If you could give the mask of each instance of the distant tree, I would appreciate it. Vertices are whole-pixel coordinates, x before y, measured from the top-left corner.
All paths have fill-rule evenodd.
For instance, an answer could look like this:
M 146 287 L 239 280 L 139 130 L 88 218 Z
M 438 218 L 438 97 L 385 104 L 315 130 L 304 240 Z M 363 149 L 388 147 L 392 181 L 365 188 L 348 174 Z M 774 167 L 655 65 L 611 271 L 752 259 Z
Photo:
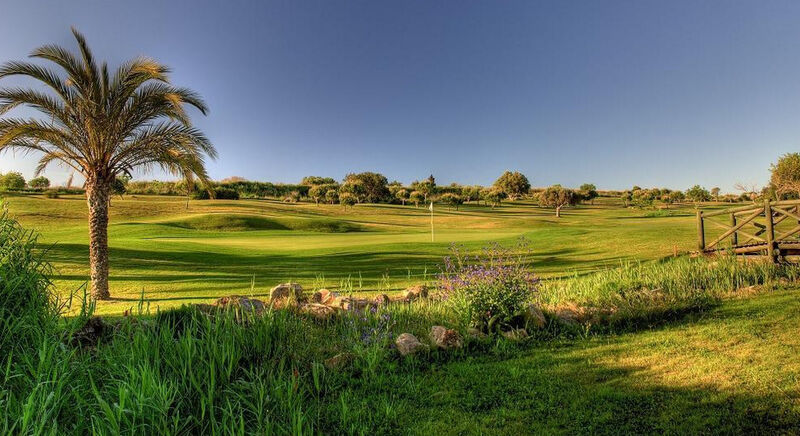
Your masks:
M 420 183 L 418 182 L 417 190 L 422 193 L 424 197 L 424 200 L 427 204 L 428 198 L 436 194 L 436 190 L 437 186 L 435 181 L 435 177 L 431 174 L 426 180 Z
M 518 199 L 527 194 L 531 187 L 530 183 L 526 176 L 519 172 L 514 172 L 506 171 L 495 181 L 494 186 L 503 190 L 511 201 Z
M 71 189 L 73 182 L 74 177 L 74 173 L 71 173 L 68 177 L 65 182 L 65 186 L 67 189 Z
M 326 185 L 311 185 L 308 195 L 318 206 L 320 201 L 324 199 L 328 189 Z
M 635 190 L 631 193 L 631 197 L 630 204 L 636 207 L 643 208 L 652 206 L 655 200 L 659 198 L 661 193 L 659 189 L 655 188 L 656 189 L 641 189 Z
M 480 200 L 480 194 L 482 187 L 478 186 L 463 186 L 461 192 L 462 199 L 466 202 L 475 201 Z
M 758 186 L 754 184 L 750 185 L 746 185 L 740 182 L 736 182 L 735 187 L 737 190 L 741 191 L 740 198 L 741 201 L 750 201 L 755 202 L 758 198 Z
M 360 194 L 355 192 L 350 192 L 358 197 L 359 202 L 375 203 L 385 201 L 389 199 L 390 195 L 387 178 L 383 175 L 379 173 L 369 172 L 356 173 L 348 174 L 345 178 L 343 185 L 350 184 L 360 184 L 363 190 Z
M 395 198 L 396 198 L 401 201 L 402 205 L 405 205 L 406 202 L 409 198 L 409 191 L 405 189 L 400 189 L 395 192 Z
M 681 191 L 671 191 L 666 197 L 665 203 L 670 204 L 676 204 L 681 202 L 684 201 L 685 197 L 684 193 Z
M 358 203 L 358 199 L 353 194 L 346 192 L 339 194 L 339 201 L 345 208 L 348 206 L 352 207 L 356 204 Z
M 492 208 L 501 205 L 502 200 L 506 198 L 506 193 L 501 188 L 497 187 L 492 187 L 490 188 L 485 188 L 482 192 L 482 197 L 486 203 L 490 204 Z
M 696 203 L 711 200 L 711 195 L 708 190 L 698 185 L 694 185 L 686 191 L 686 198 Z
M 350 179 L 352 180 L 347 180 L 339 186 L 339 190 L 340 198 L 342 194 L 348 194 L 352 195 L 355 199 L 357 203 L 364 201 L 366 194 L 366 189 L 361 181 L 354 179 Z
M 0 189 L 7 190 L 20 190 L 25 188 L 26 182 L 24 178 L 21 173 L 17 172 L 10 172 L 0 177 Z
M 334 204 L 339 201 L 339 195 L 338 190 L 335 189 L 331 189 L 326 192 L 325 197 L 329 204 Z
M 307 176 L 302 179 L 300 183 L 301 185 L 310 186 L 323 185 L 336 184 L 336 181 L 332 178 L 327 177 L 311 176 Z
M 539 195 L 539 200 L 540 204 L 546 207 L 555 208 L 556 213 L 556 217 L 560 217 L 561 209 L 566 206 L 577 204 L 579 198 L 573 190 L 565 188 L 559 185 L 554 185 L 542 191 Z
M 590 201 L 593 205 L 593 200 L 598 197 L 598 193 L 594 184 L 588 183 L 583 183 L 579 188 L 579 193 L 581 196 L 581 201 Z
M 713 187 L 710 192 L 711 196 L 713 197 L 714 201 L 719 201 L 720 192 L 720 188 L 718 187 Z
M 774 186 L 776 193 L 781 196 L 788 193 L 800 194 L 800 153 L 789 153 L 780 157 L 777 163 L 771 165 L 770 169 L 771 173 L 770 184 Z
M 446 204 L 451 207 L 453 207 L 457 210 L 462 203 L 463 205 L 463 200 L 461 196 L 456 194 L 450 193 L 444 193 L 439 199 L 442 203 Z
M 35 189 L 44 189 L 50 187 L 50 180 L 46 177 L 40 176 L 32 179 L 28 181 L 28 186 Z
M 409 195 L 409 200 L 414 203 L 415 207 L 419 207 L 419 204 L 424 201 L 425 201 L 425 196 L 422 192 L 418 191 L 411 191 Z
M 628 207 L 631 205 L 633 198 L 633 192 L 630 190 L 625 190 L 620 193 L 620 197 L 623 203 L 624 207 Z

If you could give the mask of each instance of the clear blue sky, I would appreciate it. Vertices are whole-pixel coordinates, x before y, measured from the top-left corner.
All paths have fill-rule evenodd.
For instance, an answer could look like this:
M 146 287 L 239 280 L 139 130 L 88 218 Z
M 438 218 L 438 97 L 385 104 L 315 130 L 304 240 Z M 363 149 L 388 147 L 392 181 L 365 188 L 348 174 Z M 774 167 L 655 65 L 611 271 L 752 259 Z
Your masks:
M 4 1 L 0 6 L 0 61 L 23 59 L 35 46 L 56 42 L 75 47 L 68 29 L 74 25 L 86 35 L 97 56 L 114 64 L 140 54 L 152 56 L 174 68 L 173 82 L 199 90 L 211 106 L 210 115 L 195 122 L 209 134 L 221 155 L 209 168 L 216 179 L 237 175 L 256 180 L 295 182 L 307 174 L 342 178 L 347 172 L 373 170 L 407 183 L 434 173 L 438 181 L 489 184 L 505 169 L 524 171 L 535 186 L 592 182 L 603 188 L 626 188 L 634 184 L 684 189 L 696 183 L 732 192 L 734 182 L 766 183 L 769 164 L 800 145 L 800 2 L 794 1 L 375 1 L 109 1 Z M 19 170 L 30 177 L 35 157 L 0 155 L 0 171 Z M 67 171 L 54 166 L 47 174 L 59 182 Z

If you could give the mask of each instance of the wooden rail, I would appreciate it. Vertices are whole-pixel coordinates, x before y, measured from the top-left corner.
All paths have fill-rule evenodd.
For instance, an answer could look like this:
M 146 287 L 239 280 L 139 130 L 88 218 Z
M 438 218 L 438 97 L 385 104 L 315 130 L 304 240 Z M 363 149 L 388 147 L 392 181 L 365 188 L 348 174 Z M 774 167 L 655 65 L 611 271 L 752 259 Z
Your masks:
M 773 261 L 800 259 L 800 200 L 767 201 L 762 204 L 708 211 L 698 209 L 696 214 L 699 252 L 705 254 L 712 254 L 725 251 L 743 255 L 762 255 Z M 722 232 L 707 244 L 706 236 L 709 232 L 707 224 L 713 225 Z

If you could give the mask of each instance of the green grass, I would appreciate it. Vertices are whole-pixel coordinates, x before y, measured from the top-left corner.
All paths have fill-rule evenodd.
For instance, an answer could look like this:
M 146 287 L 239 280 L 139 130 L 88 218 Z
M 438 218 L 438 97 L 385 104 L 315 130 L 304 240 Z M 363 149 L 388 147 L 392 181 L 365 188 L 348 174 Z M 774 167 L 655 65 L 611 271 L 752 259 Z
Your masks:
M 210 302 L 222 295 L 245 294 L 265 295 L 273 285 L 292 279 L 309 288 L 317 286 L 337 288 L 347 280 L 359 292 L 397 291 L 408 285 L 431 279 L 439 270 L 441 262 L 452 243 L 463 244 L 468 250 L 477 251 L 491 241 L 510 243 L 522 235 L 530 240 L 533 248 L 532 266 L 543 277 L 568 276 L 619 266 L 622 262 L 654 260 L 693 248 L 695 234 L 692 207 L 674 208 L 665 216 L 646 211 L 622 208 L 617 199 L 598 199 L 595 206 L 585 205 L 565 210 L 561 219 L 556 219 L 552 210 L 542 209 L 528 202 L 507 203 L 495 209 L 468 203 L 456 211 L 441 207 L 435 212 L 436 241 L 430 241 L 430 219 L 427 209 L 396 205 L 360 205 L 346 210 L 337 205 L 289 204 L 269 200 L 191 201 L 187 211 L 184 198 L 153 196 L 130 196 L 112 200 L 110 234 L 111 258 L 111 291 L 116 300 L 99 304 L 97 313 L 120 313 L 136 303 L 143 292 L 152 307 L 173 307 L 188 302 Z M 23 225 L 41 232 L 41 244 L 59 274 L 56 283 L 61 293 L 78 289 L 88 279 L 88 243 L 85 201 L 77 195 L 51 199 L 33 195 L 6 197 L 10 211 Z

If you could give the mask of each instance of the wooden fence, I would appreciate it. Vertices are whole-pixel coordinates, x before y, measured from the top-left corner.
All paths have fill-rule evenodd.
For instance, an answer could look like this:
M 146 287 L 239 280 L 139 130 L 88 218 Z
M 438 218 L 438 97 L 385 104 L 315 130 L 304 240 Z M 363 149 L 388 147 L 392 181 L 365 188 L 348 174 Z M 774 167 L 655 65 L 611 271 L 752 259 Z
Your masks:
M 711 254 L 727 251 L 740 255 L 757 256 L 765 256 L 771 260 L 800 261 L 800 200 L 788 200 L 784 201 L 766 201 L 762 204 L 707 211 L 697 210 L 698 249 L 700 253 Z M 707 228 L 713 226 L 719 233 L 707 243 L 707 234 L 714 233 Z

